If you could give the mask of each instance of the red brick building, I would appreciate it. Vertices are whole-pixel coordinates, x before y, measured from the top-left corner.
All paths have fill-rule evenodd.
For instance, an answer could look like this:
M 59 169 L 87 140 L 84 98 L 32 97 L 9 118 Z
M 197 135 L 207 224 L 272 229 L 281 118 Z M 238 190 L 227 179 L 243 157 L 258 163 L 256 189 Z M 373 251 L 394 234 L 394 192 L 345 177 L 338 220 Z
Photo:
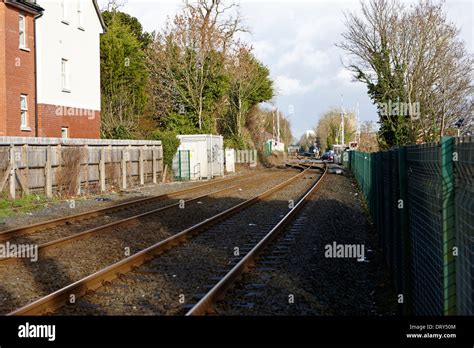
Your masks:
M 100 138 L 100 35 L 105 28 L 96 0 L 0 0 L 0 136 L 91 138 Z
M 35 63 L 35 17 L 41 14 L 42 8 L 35 4 L 25 1 L 18 1 L 0 0 L 0 136 L 28 136 L 35 135 L 36 129 L 35 117 L 36 112 Z

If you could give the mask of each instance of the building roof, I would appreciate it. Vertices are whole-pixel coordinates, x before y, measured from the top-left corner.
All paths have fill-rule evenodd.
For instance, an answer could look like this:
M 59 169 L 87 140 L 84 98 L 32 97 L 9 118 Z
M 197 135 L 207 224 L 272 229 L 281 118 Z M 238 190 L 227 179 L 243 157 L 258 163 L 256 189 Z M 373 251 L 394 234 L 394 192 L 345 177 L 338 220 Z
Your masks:
M 35 2 L 37 1 L 35 0 L 4 0 L 5 4 L 7 4 L 16 7 L 25 11 L 29 13 L 35 14 L 39 14 L 43 12 L 45 10 Z
M 106 30 L 106 26 L 102 15 L 100 9 L 98 5 L 97 0 L 92 0 L 94 5 L 94 7 L 96 11 L 103 30 L 105 31 Z

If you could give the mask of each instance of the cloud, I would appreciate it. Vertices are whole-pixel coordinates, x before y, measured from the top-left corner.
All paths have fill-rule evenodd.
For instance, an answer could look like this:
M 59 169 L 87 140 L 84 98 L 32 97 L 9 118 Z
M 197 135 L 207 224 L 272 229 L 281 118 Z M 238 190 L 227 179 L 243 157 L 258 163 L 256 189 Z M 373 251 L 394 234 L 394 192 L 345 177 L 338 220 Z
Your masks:
M 274 80 L 277 92 L 281 96 L 303 95 L 315 89 L 319 83 L 315 80 L 308 84 L 305 84 L 301 81 L 297 79 L 282 75 L 278 75 Z
M 278 62 L 275 65 L 276 68 L 281 69 L 297 65 L 303 64 L 315 71 L 324 71 L 329 64 L 331 63 L 331 59 L 328 51 L 323 50 L 319 50 L 313 47 L 313 45 L 305 43 L 307 44 L 298 44 L 288 51 L 282 55 Z
M 264 62 L 270 58 L 275 52 L 275 47 L 270 41 L 260 40 L 258 41 L 253 41 L 252 44 L 256 57 Z
M 355 81 L 354 80 L 353 73 L 347 69 L 345 68 L 340 68 L 337 73 L 335 77 L 335 81 L 339 83 L 341 83 L 347 86 L 353 86 L 353 85 Z

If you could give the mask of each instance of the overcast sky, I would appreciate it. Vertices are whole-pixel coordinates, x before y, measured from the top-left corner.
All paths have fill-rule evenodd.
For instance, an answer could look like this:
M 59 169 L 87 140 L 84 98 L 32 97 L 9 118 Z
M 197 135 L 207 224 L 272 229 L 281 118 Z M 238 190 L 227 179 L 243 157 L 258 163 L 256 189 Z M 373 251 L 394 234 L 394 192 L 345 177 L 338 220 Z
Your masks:
M 354 108 L 360 103 L 360 120 L 377 120 L 376 111 L 367 95 L 365 85 L 353 81 L 350 74 L 340 62 L 345 53 L 333 45 L 341 40 L 341 34 L 344 30 L 344 11 L 359 11 L 360 0 L 240 0 L 241 12 L 245 26 L 250 27 L 251 33 L 244 36 L 245 40 L 253 45 L 256 56 L 270 68 L 272 78 L 276 83 L 280 107 L 283 113 L 289 117 L 293 128 L 293 135 L 297 138 L 316 124 L 320 115 L 331 107 L 340 107 L 342 94 L 344 97 L 344 105 L 346 109 Z M 183 6 L 180 0 L 127 0 L 122 10 L 139 19 L 146 31 L 162 30 L 168 16 L 172 16 Z M 447 0 L 445 6 L 449 19 L 461 29 L 461 36 L 470 52 L 473 53 L 474 39 L 474 2 L 470 0 Z

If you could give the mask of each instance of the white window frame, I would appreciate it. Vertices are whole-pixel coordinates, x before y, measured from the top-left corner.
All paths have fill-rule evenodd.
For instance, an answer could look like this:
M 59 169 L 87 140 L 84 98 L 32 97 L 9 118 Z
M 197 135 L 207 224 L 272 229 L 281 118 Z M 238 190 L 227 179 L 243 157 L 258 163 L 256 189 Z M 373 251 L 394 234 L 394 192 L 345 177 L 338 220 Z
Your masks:
M 84 24 L 84 19 L 83 6 L 83 2 L 82 0 L 78 0 L 77 14 L 78 16 L 78 29 L 85 31 Z
M 70 79 L 69 60 L 65 58 L 61 58 L 61 83 L 62 91 L 65 92 L 70 92 Z
M 61 138 L 66 139 L 70 138 L 69 137 L 69 128 L 67 127 L 61 127 Z M 65 132 L 66 136 L 64 136 L 64 134 Z
M 65 24 L 69 25 L 68 10 L 68 6 L 66 0 L 61 0 L 62 17 L 62 21 L 61 22 Z
M 30 130 L 28 126 L 28 96 L 25 94 L 20 94 L 20 126 L 21 130 Z
M 25 16 L 21 14 L 19 16 L 19 48 L 22 49 L 27 49 L 27 29 L 26 16 Z

